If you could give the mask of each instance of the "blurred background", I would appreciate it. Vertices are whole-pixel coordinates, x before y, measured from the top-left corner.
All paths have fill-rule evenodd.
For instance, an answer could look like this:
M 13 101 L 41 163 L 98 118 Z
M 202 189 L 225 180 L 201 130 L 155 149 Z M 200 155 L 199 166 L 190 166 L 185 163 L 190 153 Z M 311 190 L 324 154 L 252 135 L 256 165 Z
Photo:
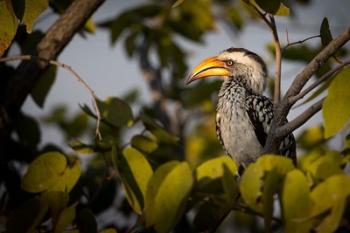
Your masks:
M 213 79 L 201 81 L 186 87 L 184 83 L 190 70 L 201 60 L 230 47 L 240 47 L 248 49 L 260 55 L 268 65 L 270 81 L 265 94 L 270 97 L 273 89 L 274 57 L 271 33 L 265 24 L 242 0 L 191 0 L 177 1 L 178 5 L 173 5 L 174 1 L 107 0 L 97 11 L 89 22 L 72 40 L 57 59 L 72 67 L 90 86 L 101 101 L 101 106 L 112 113 L 106 116 L 107 124 L 101 126 L 102 134 L 109 144 L 108 153 L 114 156 L 130 145 L 141 151 L 154 169 L 170 160 L 187 160 L 191 166 L 195 167 L 207 160 L 224 153 L 215 135 L 215 107 L 217 93 L 221 84 L 221 80 Z M 40 153 L 53 150 L 62 151 L 66 154 L 78 154 L 83 162 L 84 172 L 70 195 L 71 200 L 79 202 L 78 209 L 88 207 L 98 220 L 99 229 L 113 225 L 120 233 L 130 229 L 138 217 L 129 206 L 120 182 L 117 178 L 107 179 L 110 162 L 105 148 L 100 148 L 95 136 L 95 120 L 83 112 L 89 112 L 84 105 L 91 106 L 91 97 L 85 88 L 67 71 L 59 68 L 56 75 L 49 74 L 51 84 L 41 83 L 32 94 L 36 98 L 28 97 L 23 108 L 26 117 L 21 116 L 14 130 L 13 140 L 28 147 L 31 153 L 16 155 L 14 164 L 21 176 L 29 163 Z M 287 0 L 286 4 L 290 11 L 289 16 L 276 16 L 276 22 L 282 46 L 309 38 L 314 38 L 283 49 L 282 74 L 282 92 L 286 90 L 295 77 L 303 68 L 323 47 L 319 36 L 322 21 L 327 16 L 331 33 L 335 37 L 347 27 L 350 21 L 350 2 L 342 0 L 327 1 L 319 0 Z M 323 138 L 322 115 L 319 113 L 296 131 L 299 156 L 315 149 L 324 150 L 331 148 L 342 149 L 344 135 L 327 140 Z M 39 17 L 34 27 L 34 32 L 18 44 L 25 45 L 27 39 L 35 36 L 38 31 L 46 31 L 69 4 L 70 0 L 50 1 L 50 8 Z M 260 232 L 260 219 L 237 212 L 231 222 L 239 232 Z M 321 91 L 302 100 L 308 102 L 290 111 L 288 118 L 292 119 L 326 94 Z M 193 211 L 189 211 L 187 220 L 182 218 L 176 232 L 184 233 L 183 229 L 190 229 L 188 219 L 193 220 Z M 329 70 L 336 61 L 332 59 L 314 76 L 313 81 Z M 26 50 L 14 43 L 8 55 L 18 54 Z M 348 53 L 349 44 L 337 54 L 339 60 Z M 71 143 L 75 139 L 79 141 L 78 145 L 86 146 L 85 151 Z M 17 187 L 20 191 L 20 176 L 16 174 Z M 109 97 L 119 97 L 102 102 Z M 49 90 L 46 96 L 42 91 Z
M 137 60 L 128 58 L 123 41 L 120 39 L 112 45 L 110 30 L 97 27 L 95 33 L 87 33 L 83 36 L 77 34 L 60 55 L 59 60 L 73 67 L 88 84 L 92 87 L 99 98 L 104 99 L 109 96 L 123 96 L 131 90 L 137 90 L 140 100 L 145 103 L 150 103 L 150 92 L 143 78 Z M 268 65 L 270 75 L 274 75 L 274 62 L 273 53 L 267 48 L 272 41 L 272 36 L 266 25 L 262 21 L 253 18 L 240 9 L 242 4 L 238 1 L 234 1 L 232 9 L 227 8 L 228 12 L 225 16 L 219 6 L 213 6 L 215 15 L 213 26 L 204 32 L 199 43 L 176 35 L 174 39 L 187 55 L 186 62 L 190 68 L 204 58 L 215 54 L 229 47 L 242 47 L 253 51 L 260 55 Z M 287 43 L 287 30 L 289 42 L 299 41 L 311 36 L 319 35 L 320 27 L 323 18 L 327 16 L 333 36 L 339 34 L 347 25 L 350 20 L 348 12 L 350 8 L 350 2 L 342 0 L 329 1 L 317 0 L 302 0 L 298 1 L 289 1 L 291 6 L 291 17 L 277 17 L 276 21 L 282 45 Z M 28 97 L 23 110 L 33 116 L 43 117 L 48 115 L 52 109 L 59 105 L 66 105 L 70 114 L 73 114 L 80 110 L 79 104 L 91 104 L 89 95 L 74 78 L 64 70 L 59 69 L 55 82 L 46 99 L 44 108 L 40 108 Z M 93 16 L 93 21 L 97 24 L 114 19 L 122 13 L 135 7 L 150 3 L 150 1 L 134 0 L 125 1 L 119 0 L 107 0 Z M 298 72 L 303 68 L 305 59 L 300 58 L 295 60 L 287 59 L 283 61 L 282 74 L 282 86 L 285 90 Z M 53 125 L 44 125 L 42 131 L 42 143 L 51 142 L 65 144 L 64 138 Z M 39 19 L 34 28 L 46 30 L 58 17 L 52 10 L 48 10 Z M 304 43 L 313 48 L 318 48 L 321 39 L 317 38 Z M 308 104 L 290 112 L 289 120 L 309 106 Z M 319 112 L 307 125 L 314 125 L 323 121 Z M 217 1 L 221 4 L 229 1 Z M 240 12 L 232 14 L 235 10 Z M 340 142 L 333 144 L 339 146 Z

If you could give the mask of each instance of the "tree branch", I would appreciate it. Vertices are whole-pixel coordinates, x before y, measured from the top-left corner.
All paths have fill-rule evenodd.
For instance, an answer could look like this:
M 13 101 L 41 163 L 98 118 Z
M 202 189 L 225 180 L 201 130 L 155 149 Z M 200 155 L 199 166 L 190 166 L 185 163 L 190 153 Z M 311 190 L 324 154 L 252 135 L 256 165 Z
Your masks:
M 273 36 L 275 51 L 275 72 L 274 85 L 275 83 L 274 90 L 274 97 L 273 99 L 275 107 L 279 102 L 281 97 L 281 63 L 282 59 L 281 46 L 279 40 L 276 24 L 273 16 L 270 16 L 271 28 Z
M 342 70 L 344 67 L 350 65 L 350 60 L 348 60 L 328 72 L 318 79 L 304 90 L 302 91 L 298 94 L 290 98 L 289 101 L 292 105 L 293 104 L 296 102 L 301 99 L 322 83 L 326 81 Z
M 297 117 L 291 121 L 282 126 L 277 128 L 276 133 L 276 137 L 281 138 L 285 137 L 286 136 L 291 132 L 298 128 L 302 125 L 321 109 L 324 101 L 324 98 L 323 98 L 311 106 L 301 114 Z
M 284 124 L 288 113 L 293 104 L 290 102 L 290 98 L 299 94 L 307 82 L 317 70 L 323 66 L 329 58 L 345 44 L 349 41 L 350 37 L 350 27 L 334 39 L 320 52 L 313 59 L 296 77 L 279 104 L 275 108 L 275 112 L 273 120 L 271 125 L 271 129 L 268 135 L 266 143 L 264 148 L 263 153 L 276 153 L 278 149 L 281 139 L 276 133 L 279 127 Z
M 16 70 L 16 74 L 10 79 L 6 87 L 6 92 L 3 99 L 0 100 L 0 144 L 5 143 L 12 127 L 12 120 L 18 113 L 26 98 L 38 81 L 43 73 L 49 65 L 48 60 L 54 60 L 57 56 L 65 47 L 77 31 L 79 31 L 86 21 L 105 0 L 77 0 L 72 2 L 72 3 L 56 22 L 50 27 L 43 38 L 38 44 L 36 53 L 36 56 L 46 60 L 36 61 L 23 61 Z
M 311 39 L 317 38 L 321 36 L 319 35 L 314 35 L 316 36 L 312 36 L 305 38 L 305 39 L 290 43 L 288 41 L 288 44 L 283 47 L 282 52 L 284 52 L 288 47 L 293 46 L 299 44 L 301 44 Z

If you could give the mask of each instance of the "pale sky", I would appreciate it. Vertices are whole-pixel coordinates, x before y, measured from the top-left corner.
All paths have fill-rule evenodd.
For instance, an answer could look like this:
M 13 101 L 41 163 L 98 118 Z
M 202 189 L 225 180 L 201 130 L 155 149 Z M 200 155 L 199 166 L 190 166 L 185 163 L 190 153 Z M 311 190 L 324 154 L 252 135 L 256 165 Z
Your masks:
M 83 38 L 77 34 L 62 53 L 58 60 L 72 66 L 87 83 L 92 87 L 99 98 L 103 99 L 109 96 L 121 96 L 132 88 L 141 88 L 142 100 L 149 101 L 148 89 L 143 80 L 136 61 L 128 59 L 124 51 L 122 43 L 117 43 L 115 47 L 110 47 L 109 34 L 108 30 L 98 30 L 96 33 Z M 336 35 L 349 25 L 350 19 L 349 11 L 350 7 L 350 2 L 345 0 L 328 1 L 324 0 L 313 0 L 311 5 L 306 7 L 299 7 L 295 9 L 296 17 L 292 20 L 280 17 L 276 18 L 282 43 L 286 41 L 285 29 L 288 29 L 290 41 L 297 41 L 313 35 L 319 34 L 319 27 L 324 16 L 328 17 L 333 35 Z M 205 36 L 205 43 L 200 45 L 185 41 L 182 46 L 190 53 L 189 64 L 191 68 L 202 59 L 215 54 L 229 47 L 244 47 L 261 55 L 269 65 L 274 61 L 266 52 L 265 45 L 271 41 L 271 36 L 265 25 L 250 24 L 241 32 L 234 37 L 219 24 L 216 31 Z M 70 112 L 75 112 L 79 110 L 79 104 L 87 104 L 91 106 L 91 99 L 86 90 L 68 73 L 60 68 L 56 81 L 47 98 L 44 109 L 37 107 L 29 97 L 26 101 L 23 111 L 35 117 L 46 115 L 56 104 L 65 104 L 69 106 Z M 126 9 L 145 1 L 130 0 L 126 1 L 118 0 L 107 0 L 93 17 L 97 22 L 114 16 Z M 297 65 L 284 64 L 282 74 L 284 88 L 288 87 L 292 79 L 303 66 Z M 63 140 L 54 127 L 46 127 L 42 131 L 42 141 L 63 144 Z M 47 28 L 57 17 L 49 17 L 36 25 L 37 28 Z M 319 113 L 308 125 L 312 125 L 322 121 L 322 117 Z M 290 119 L 305 108 L 301 108 L 294 111 L 289 115 Z M 273 67 L 270 66 L 270 73 L 273 73 Z

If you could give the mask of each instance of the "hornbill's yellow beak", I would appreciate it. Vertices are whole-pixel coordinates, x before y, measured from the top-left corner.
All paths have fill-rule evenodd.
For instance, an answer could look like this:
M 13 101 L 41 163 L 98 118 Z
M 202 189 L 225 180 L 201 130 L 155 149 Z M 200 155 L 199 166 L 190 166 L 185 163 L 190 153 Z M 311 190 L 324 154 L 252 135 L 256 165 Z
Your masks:
M 207 77 L 214 76 L 230 76 L 230 71 L 226 66 L 225 62 L 221 60 L 219 60 L 215 55 L 214 57 L 210 57 L 206 59 L 201 62 L 194 68 L 189 76 L 186 81 L 186 85 L 196 80 Z

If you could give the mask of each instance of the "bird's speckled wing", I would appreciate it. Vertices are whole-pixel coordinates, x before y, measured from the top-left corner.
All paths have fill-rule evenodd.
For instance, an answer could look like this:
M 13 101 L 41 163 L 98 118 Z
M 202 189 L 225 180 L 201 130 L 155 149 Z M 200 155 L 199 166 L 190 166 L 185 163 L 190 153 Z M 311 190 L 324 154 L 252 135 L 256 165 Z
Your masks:
M 270 99 L 264 96 L 256 95 L 249 95 L 246 99 L 246 110 L 250 120 L 254 128 L 255 133 L 262 147 L 264 147 L 266 142 L 268 132 L 269 132 L 272 120 L 274 115 L 273 110 L 273 104 Z M 295 164 L 296 160 L 296 146 L 295 139 L 292 133 L 284 138 L 281 143 L 279 149 L 279 154 L 286 155 L 291 158 Z
M 258 95 L 248 95 L 245 102 L 246 104 L 246 110 L 250 120 L 254 128 L 255 133 L 259 142 L 260 142 L 261 146 L 264 147 L 273 117 L 273 105 L 271 101 L 271 100 L 266 97 Z

